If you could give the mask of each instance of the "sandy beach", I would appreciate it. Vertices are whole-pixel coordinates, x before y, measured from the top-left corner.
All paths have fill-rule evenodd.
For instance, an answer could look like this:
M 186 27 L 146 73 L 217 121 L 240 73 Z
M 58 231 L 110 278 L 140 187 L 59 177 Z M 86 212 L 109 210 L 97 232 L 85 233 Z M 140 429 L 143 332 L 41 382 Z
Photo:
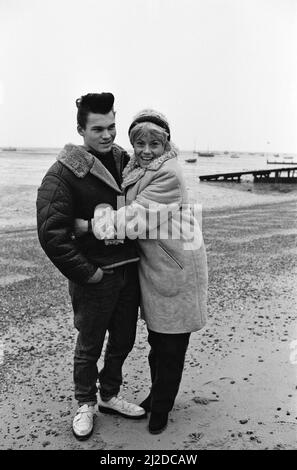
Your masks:
M 296 195 L 283 187 L 260 194 L 261 189 L 250 184 L 242 185 L 199 184 L 197 189 L 188 177 L 189 189 L 196 190 L 203 205 L 203 229 L 208 255 L 210 283 L 209 288 L 209 321 L 204 329 L 192 335 L 186 361 L 183 379 L 174 409 L 171 413 L 167 430 L 155 437 L 147 432 L 147 420 L 136 422 L 97 413 L 94 435 L 86 442 L 76 442 L 71 431 L 71 419 L 76 410 L 72 381 L 72 359 L 76 333 L 74 328 L 66 281 L 45 256 L 38 243 L 35 227 L 35 212 L 36 184 L 3 185 L 0 194 L 0 266 L 0 318 L 2 353 L 0 357 L 1 426 L 0 449 L 46 449 L 165 450 L 296 449 L 297 403 L 296 245 L 297 225 Z M 146 396 L 149 387 L 148 350 L 145 324 L 139 320 L 136 344 L 125 364 L 122 395 L 138 403 Z

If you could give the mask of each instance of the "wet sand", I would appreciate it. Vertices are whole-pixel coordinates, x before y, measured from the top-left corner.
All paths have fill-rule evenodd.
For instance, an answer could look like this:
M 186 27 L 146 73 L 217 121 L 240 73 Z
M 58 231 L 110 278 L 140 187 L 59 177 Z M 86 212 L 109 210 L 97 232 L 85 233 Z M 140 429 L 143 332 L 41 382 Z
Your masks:
M 297 336 L 296 313 L 296 259 L 297 211 L 296 202 L 289 194 L 288 201 L 269 195 L 275 201 L 252 201 L 253 193 L 243 190 L 226 189 L 223 204 L 210 204 L 203 216 L 203 228 L 208 255 L 210 281 L 209 290 L 209 320 L 205 329 L 192 335 L 186 361 L 183 379 L 174 409 L 171 413 L 167 430 L 155 437 L 147 432 L 147 420 L 135 422 L 118 417 L 103 415 L 98 412 L 93 436 L 86 442 L 77 442 L 71 433 L 71 419 L 76 409 L 73 393 L 72 376 L 72 360 L 76 334 L 72 322 L 72 313 L 65 280 L 50 263 L 40 248 L 34 227 L 36 187 L 23 185 L 12 190 L 2 189 L 0 215 L 0 313 L 0 328 L 4 351 L 0 367 L 0 420 L 1 424 L 0 449 L 102 449 L 109 450 L 214 449 L 296 449 L 297 409 L 297 356 L 295 343 Z M 145 325 L 139 320 L 136 345 L 125 363 L 122 395 L 138 403 L 146 396 L 149 387 L 148 350 Z M 208 201 L 218 197 L 215 186 L 207 184 L 200 192 Z

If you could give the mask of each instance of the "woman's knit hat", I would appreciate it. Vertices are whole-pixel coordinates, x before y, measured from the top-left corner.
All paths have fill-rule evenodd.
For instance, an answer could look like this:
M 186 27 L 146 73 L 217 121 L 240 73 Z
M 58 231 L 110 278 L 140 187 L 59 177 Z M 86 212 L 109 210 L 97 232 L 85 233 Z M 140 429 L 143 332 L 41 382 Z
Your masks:
M 154 110 L 150 109 L 145 109 L 137 114 L 134 118 L 129 128 L 128 133 L 130 137 L 131 130 L 132 130 L 137 124 L 149 122 L 155 124 L 165 130 L 168 135 L 168 141 L 170 141 L 170 131 L 169 124 L 165 116 L 162 114 Z

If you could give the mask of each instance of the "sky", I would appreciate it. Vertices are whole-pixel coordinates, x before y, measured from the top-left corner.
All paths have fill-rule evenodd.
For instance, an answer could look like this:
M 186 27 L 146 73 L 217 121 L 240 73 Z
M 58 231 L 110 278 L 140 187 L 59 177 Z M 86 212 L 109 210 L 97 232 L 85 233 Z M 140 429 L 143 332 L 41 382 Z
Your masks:
M 143 108 L 150 107 L 163 112 L 169 120 L 172 139 L 180 149 L 227 150 L 273 152 L 297 152 L 297 0 L 0 0 L 0 146 L 60 147 L 69 142 L 82 143 L 76 129 L 76 98 L 89 92 L 111 91 L 114 95 L 117 123 L 117 143 L 129 149 L 127 130 L 134 115 Z

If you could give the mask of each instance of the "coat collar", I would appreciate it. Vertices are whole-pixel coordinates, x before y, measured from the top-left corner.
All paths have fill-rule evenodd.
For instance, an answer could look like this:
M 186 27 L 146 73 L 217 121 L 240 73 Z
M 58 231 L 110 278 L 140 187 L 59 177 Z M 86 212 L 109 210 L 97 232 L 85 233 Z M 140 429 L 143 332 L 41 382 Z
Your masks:
M 79 178 L 84 178 L 89 172 L 121 194 L 122 192 L 112 175 L 101 162 L 85 149 L 84 147 L 71 144 L 66 144 L 63 150 L 58 154 L 57 160 L 74 173 L 75 176 Z M 112 150 L 118 172 L 120 173 L 121 167 L 122 151 L 120 147 L 114 144 Z
M 159 170 L 162 165 L 168 160 L 177 157 L 178 151 L 173 145 L 171 150 L 166 152 L 158 158 L 152 160 L 150 164 L 144 168 L 140 167 L 136 158 L 134 154 L 131 158 L 123 173 L 123 180 L 122 187 L 125 188 L 130 185 L 135 184 L 138 180 L 142 178 L 147 171 L 155 171 Z

